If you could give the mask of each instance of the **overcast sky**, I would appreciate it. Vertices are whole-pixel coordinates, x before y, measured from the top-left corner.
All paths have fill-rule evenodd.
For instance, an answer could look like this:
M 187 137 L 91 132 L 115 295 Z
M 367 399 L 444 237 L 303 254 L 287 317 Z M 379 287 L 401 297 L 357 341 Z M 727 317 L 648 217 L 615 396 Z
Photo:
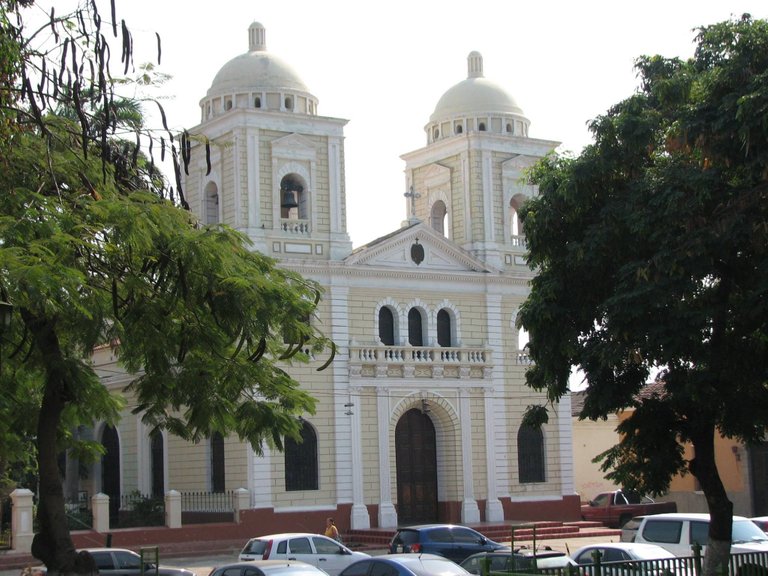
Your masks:
M 634 91 L 637 84 L 633 63 L 642 54 L 687 57 L 693 55 L 695 28 L 749 12 L 756 18 L 768 18 L 767 0 L 655 0 L 637 1 L 559 0 L 522 2 L 515 0 L 424 0 L 373 2 L 362 0 L 224 0 L 200 2 L 185 0 L 115 0 L 118 18 L 124 18 L 134 36 L 137 63 L 153 59 L 157 31 L 163 42 L 161 69 L 174 77 L 162 90 L 169 99 L 164 104 L 171 126 L 193 128 L 200 120 L 199 103 L 219 69 L 232 58 L 248 51 L 247 27 L 256 20 L 266 27 L 267 49 L 291 65 L 319 101 L 319 115 L 349 119 L 345 129 L 348 230 L 355 247 L 395 230 L 406 216 L 404 165 L 400 155 L 426 145 L 424 126 L 443 92 L 467 77 L 467 55 L 475 49 L 484 56 L 484 76 L 506 88 L 531 121 L 530 137 L 563 142 L 559 150 L 578 151 L 591 140 L 586 123 Z M 109 2 L 97 0 L 105 20 L 110 16 Z M 57 13 L 63 12 L 65 2 L 57 0 Z

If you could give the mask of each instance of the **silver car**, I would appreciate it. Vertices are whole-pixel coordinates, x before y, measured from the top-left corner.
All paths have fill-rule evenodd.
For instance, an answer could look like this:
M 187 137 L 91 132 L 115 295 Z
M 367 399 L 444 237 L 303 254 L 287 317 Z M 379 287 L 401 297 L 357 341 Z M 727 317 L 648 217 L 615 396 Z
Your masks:
M 331 576 L 336 576 L 350 564 L 358 560 L 369 558 L 368 554 L 353 551 L 342 544 L 324 535 L 308 533 L 283 533 L 262 536 L 250 539 L 243 548 L 239 555 L 239 561 L 264 560 L 294 560 L 307 563 L 319 568 Z

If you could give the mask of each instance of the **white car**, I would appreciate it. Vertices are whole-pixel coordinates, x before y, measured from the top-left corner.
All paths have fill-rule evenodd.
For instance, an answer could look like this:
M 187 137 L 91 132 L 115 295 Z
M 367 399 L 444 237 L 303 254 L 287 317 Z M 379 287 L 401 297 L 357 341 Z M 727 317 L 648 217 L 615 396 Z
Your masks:
M 351 563 L 371 557 L 367 554 L 353 551 L 336 541 L 323 535 L 308 533 L 282 533 L 262 536 L 250 539 L 243 548 L 239 555 L 239 561 L 262 560 L 295 560 L 308 563 L 321 569 L 331 576 L 336 576 Z
M 647 565 L 648 569 L 640 571 L 645 574 L 657 574 L 678 572 L 680 561 L 675 555 L 660 546 L 652 544 L 620 542 L 612 542 L 600 544 L 593 544 L 584 546 L 575 551 L 572 555 L 573 560 L 581 567 L 592 566 L 595 562 L 595 554 L 600 553 L 601 572 L 603 575 L 610 574 L 627 574 L 627 565 L 622 563 L 633 561 L 641 561 L 660 560 L 659 564 Z M 615 564 L 615 571 L 611 568 Z M 585 570 L 585 574 L 592 573 Z

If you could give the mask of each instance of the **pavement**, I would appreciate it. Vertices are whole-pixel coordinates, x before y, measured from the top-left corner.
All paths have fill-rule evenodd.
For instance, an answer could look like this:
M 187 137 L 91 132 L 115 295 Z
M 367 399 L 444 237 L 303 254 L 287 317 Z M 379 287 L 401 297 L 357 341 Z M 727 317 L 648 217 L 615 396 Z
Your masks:
M 196 576 L 208 576 L 213 568 L 223 564 L 237 561 L 237 554 L 213 554 L 205 556 L 191 556 L 167 557 L 161 558 L 161 564 L 169 566 L 186 568 L 192 570 Z M 553 550 L 565 552 L 570 555 L 582 546 L 598 543 L 619 541 L 618 535 L 612 537 L 579 535 L 581 536 L 558 539 L 539 539 L 536 546 L 540 549 L 546 546 Z M 20 576 L 21 569 L 0 570 L 0 576 Z M 375 550 L 366 550 L 367 554 L 374 555 L 387 554 L 387 549 L 379 549 Z M 532 546 L 532 541 L 516 541 L 515 546 Z M 510 544 L 503 541 L 501 543 Z

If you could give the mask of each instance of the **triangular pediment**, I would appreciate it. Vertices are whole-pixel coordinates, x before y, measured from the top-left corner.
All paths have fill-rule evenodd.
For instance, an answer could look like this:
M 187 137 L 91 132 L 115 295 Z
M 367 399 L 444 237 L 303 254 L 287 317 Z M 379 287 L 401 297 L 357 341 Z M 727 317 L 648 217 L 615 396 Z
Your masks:
M 345 260 L 345 265 L 352 266 L 390 268 L 404 270 L 419 270 L 437 272 L 479 272 L 483 273 L 496 272 L 493 268 L 467 252 L 422 222 L 418 222 L 407 226 L 356 249 Z
M 295 133 L 293 133 L 271 142 L 273 155 L 282 158 L 308 159 L 313 160 L 316 158 L 317 152 L 313 143 L 305 137 Z

